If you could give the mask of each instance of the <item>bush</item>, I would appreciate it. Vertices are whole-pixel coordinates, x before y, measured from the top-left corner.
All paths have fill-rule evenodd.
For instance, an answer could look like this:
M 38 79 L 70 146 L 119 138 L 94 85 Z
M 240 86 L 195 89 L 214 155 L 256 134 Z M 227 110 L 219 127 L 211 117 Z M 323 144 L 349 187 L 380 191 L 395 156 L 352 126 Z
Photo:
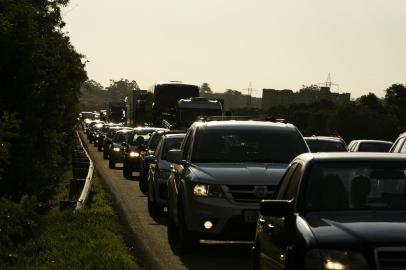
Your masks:
M 20 202 L 16 203 L 4 197 L 0 198 L 0 268 L 3 260 L 3 263 L 13 259 L 15 255 L 9 253 L 15 248 L 17 244 L 29 239 L 33 234 L 38 225 L 39 219 L 38 211 L 39 207 L 39 204 L 35 197 L 23 196 Z

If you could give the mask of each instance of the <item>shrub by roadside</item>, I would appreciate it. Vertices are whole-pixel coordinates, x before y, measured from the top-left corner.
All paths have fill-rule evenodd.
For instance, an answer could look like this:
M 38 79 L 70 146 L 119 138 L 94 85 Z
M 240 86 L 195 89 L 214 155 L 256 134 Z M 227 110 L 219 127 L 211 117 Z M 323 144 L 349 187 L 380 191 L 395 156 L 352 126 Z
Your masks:
M 123 241 L 121 237 L 120 228 L 117 217 L 113 210 L 109 204 L 107 197 L 96 178 L 93 183 L 93 195 L 91 199 L 91 207 L 76 211 L 60 211 L 55 209 L 40 218 L 39 225 L 35 236 L 23 244 L 10 249 L 9 253 L 12 257 L 0 260 L 0 269 L 139 269 L 139 267 L 134 261 Z

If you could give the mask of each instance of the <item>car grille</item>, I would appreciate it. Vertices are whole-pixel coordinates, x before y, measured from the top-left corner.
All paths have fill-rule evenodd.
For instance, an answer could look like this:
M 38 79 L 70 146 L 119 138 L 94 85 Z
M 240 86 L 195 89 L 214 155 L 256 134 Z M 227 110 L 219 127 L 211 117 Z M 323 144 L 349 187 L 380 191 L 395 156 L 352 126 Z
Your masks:
M 406 269 L 406 247 L 395 247 L 393 248 L 380 248 L 376 249 L 376 253 L 377 267 L 380 270 L 402 270 Z
M 249 185 L 227 185 L 223 187 L 227 197 L 228 198 L 237 203 L 258 203 L 264 199 L 270 199 L 274 191 L 275 186 L 271 185 L 263 186 L 257 185 L 259 186 Z

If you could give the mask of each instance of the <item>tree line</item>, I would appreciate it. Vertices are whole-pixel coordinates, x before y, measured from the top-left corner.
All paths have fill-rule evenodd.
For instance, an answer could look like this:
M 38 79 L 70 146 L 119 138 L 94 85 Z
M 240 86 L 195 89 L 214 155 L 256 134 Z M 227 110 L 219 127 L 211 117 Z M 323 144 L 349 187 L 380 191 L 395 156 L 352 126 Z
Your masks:
M 289 106 L 280 106 L 272 108 L 266 111 L 260 109 L 250 108 L 245 108 L 232 110 L 232 115 L 250 115 L 254 117 L 270 118 L 268 117 L 285 119 L 285 121 L 294 124 L 302 132 L 304 136 L 321 135 L 334 136 L 341 136 L 347 143 L 354 139 L 374 139 L 394 141 L 399 134 L 406 131 L 406 86 L 402 84 L 393 84 L 385 90 L 385 96 L 379 99 L 374 93 L 369 93 L 347 103 L 340 105 L 328 100 L 322 100 L 309 104 L 293 104 Z
M 62 30 L 65 24 L 61 16 L 61 8 L 67 5 L 68 0 L 0 0 L 0 171 L 0 267 L 12 257 L 7 251 L 17 243 L 29 237 L 36 226 L 36 216 L 46 208 L 48 200 L 58 186 L 70 163 L 72 140 L 79 110 L 79 89 L 87 77 L 82 55 L 75 50 L 66 34 Z

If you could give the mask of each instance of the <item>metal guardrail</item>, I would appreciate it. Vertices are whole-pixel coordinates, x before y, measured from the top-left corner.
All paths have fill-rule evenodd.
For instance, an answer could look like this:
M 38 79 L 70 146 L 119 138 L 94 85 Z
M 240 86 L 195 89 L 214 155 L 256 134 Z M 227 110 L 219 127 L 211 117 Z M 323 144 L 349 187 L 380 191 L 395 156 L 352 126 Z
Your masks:
M 78 131 L 76 131 L 76 135 L 81 147 L 82 150 L 83 148 L 83 152 L 87 158 L 88 163 L 86 179 L 85 177 L 84 182 L 83 188 L 78 199 L 77 200 L 75 209 L 80 209 L 85 206 L 89 196 L 91 189 L 92 182 L 94 171 L 94 166 L 89 154 L 86 150 L 78 133 Z M 83 167 L 79 165 L 81 164 L 87 164 L 86 160 L 83 162 L 80 161 L 81 157 L 83 160 L 83 157 L 78 156 L 76 162 L 75 161 L 74 172 L 76 170 L 82 171 L 87 167 Z

